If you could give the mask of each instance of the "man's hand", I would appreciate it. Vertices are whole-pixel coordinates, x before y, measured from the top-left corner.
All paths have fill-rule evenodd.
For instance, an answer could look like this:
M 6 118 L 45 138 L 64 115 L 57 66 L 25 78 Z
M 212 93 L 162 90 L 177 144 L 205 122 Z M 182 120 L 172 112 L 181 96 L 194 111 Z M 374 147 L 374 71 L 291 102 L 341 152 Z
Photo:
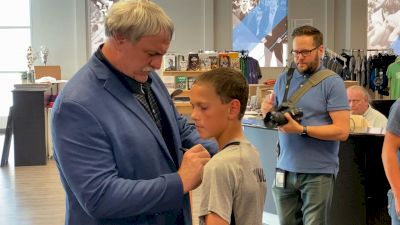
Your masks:
M 265 96 L 265 97 L 261 105 L 261 109 L 263 117 L 264 119 L 266 115 L 266 114 L 271 111 L 275 104 L 275 94 L 272 90 L 271 93 Z
M 303 126 L 297 122 L 297 121 L 292 118 L 290 114 L 286 112 L 284 115 L 285 117 L 288 121 L 288 123 L 282 126 L 280 126 L 278 127 L 279 131 L 286 133 L 295 133 L 299 134 L 302 133 L 303 129 Z
M 201 144 L 198 144 L 185 152 L 182 163 L 178 172 L 178 173 L 181 178 L 183 184 L 184 194 L 196 188 L 201 184 L 202 174 L 204 166 L 210 159 L 210 155 L 208 152 Z

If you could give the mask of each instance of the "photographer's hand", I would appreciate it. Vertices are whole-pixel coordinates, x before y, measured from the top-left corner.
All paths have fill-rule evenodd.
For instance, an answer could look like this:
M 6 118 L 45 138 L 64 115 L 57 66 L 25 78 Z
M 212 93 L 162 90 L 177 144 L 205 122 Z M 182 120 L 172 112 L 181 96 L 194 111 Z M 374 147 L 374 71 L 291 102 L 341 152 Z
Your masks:
M 261 105 L 261 109 L 263 117 L 263 118 L 265 117 L 267 113 L 271 111 L 275 104 L 275 98 L 276 96 L 274 92 L 272 91 L 271 90 L 270 94 L 266 95 Z
M 285 117 L 288 121 L 288 123 L 282 126 L 280 126 L 278 127 L 279 131 L 286 133 L 292 133 L 301 134 L 303 131 L 303 126 L 297 122 L 297 121 L 293 119 L 289 113 L 285 113 L 284 115 Z

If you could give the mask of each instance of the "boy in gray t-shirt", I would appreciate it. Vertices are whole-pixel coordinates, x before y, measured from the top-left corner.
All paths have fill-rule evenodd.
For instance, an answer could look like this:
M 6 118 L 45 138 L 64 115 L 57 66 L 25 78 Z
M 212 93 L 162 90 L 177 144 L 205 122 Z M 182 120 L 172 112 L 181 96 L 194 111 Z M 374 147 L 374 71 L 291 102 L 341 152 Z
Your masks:
M 258 151 L 244 136 L 241 121 L 245 111 L 248 97 L 248 85 L 243 75 L 237 70 L 230 68 L 219 68 L 204 73 L 196 79 L 191 92 L 191 103 L 193 107 L 192 118 L 201 137 L 206 138 L 215 138 L 219 145 L 219 151 L 204 167 L 202 183 L 198 190 L 200 197 L 199 216 L 200 224 L 214 224 L 261 225 L 264 205 L 266 196 L 266 180 Z

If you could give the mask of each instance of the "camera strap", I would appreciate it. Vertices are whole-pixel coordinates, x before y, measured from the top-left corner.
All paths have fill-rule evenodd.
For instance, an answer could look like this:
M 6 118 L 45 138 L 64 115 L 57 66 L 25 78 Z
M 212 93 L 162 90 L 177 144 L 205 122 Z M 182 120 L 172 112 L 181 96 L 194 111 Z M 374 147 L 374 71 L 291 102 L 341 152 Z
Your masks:
M 313 87 L 317 85 L 322 81 L 327 78 L 336 74 L 334 71 L 328 69 L 324 69 L 317 72 L 310 76 L 310 77 L 303 86 L 296 91 L 291 97 L 288 101 L 293 105 L 295 105 L 301 97 Z M 293 71 L 292 74 L 286 85 L 286 88 L 284 97 L 284 101 L 285 101 L 289 87 L 291 78 L 293 75 Z M 289 76 L 289 72 L 288 70 L 288 74 Z
M 285 94 L 284 92 L 283 102 L 286 102 L 287 100 L 287 96 L 290 85 L 291 79 L 292 79 L 295 68 L 292 68 L 292 67 L 288 69 L 287 76 L 287 80 L 285 88 Z

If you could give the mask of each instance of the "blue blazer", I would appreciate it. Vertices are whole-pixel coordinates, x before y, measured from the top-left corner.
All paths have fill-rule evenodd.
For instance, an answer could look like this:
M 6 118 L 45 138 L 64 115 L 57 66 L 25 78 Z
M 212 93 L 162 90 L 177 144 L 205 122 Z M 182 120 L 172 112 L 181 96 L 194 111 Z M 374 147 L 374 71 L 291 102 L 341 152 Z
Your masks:
M 61 179 L 66 192 L 66 224 L 76 225 L 81 224 L 87 225 L 98 224 L 138 224 L 142 225 L 153 224 L 175 224 L 170 220 L 178 214 L 183 215 L 186 224 L 191 224 L 190 202 L 188 194 L 184 195 L 182 182 L 177 172 L 179 165 L 175 165 L 164 140 L 159 130 L 149 114 L 121 82 L 96 56 L 92 56 L 88 63 L 68 82 L 54 104 L 52 112 L 52 135 L 55 149 L 54 153 L 60 173 Z M 171 127 L 175 149 L 180 165 L 185 148 L 189 148 L 198 143 L 202 143 L 214 153 L 217 149 L 216 143 L 201 140 L 196 130 L 177 111 L 163 83 L 156 73 L 151 73 L 152 81 L 151 87 L 160 105 L 160 110 L 165 112 L 168 123 Z

